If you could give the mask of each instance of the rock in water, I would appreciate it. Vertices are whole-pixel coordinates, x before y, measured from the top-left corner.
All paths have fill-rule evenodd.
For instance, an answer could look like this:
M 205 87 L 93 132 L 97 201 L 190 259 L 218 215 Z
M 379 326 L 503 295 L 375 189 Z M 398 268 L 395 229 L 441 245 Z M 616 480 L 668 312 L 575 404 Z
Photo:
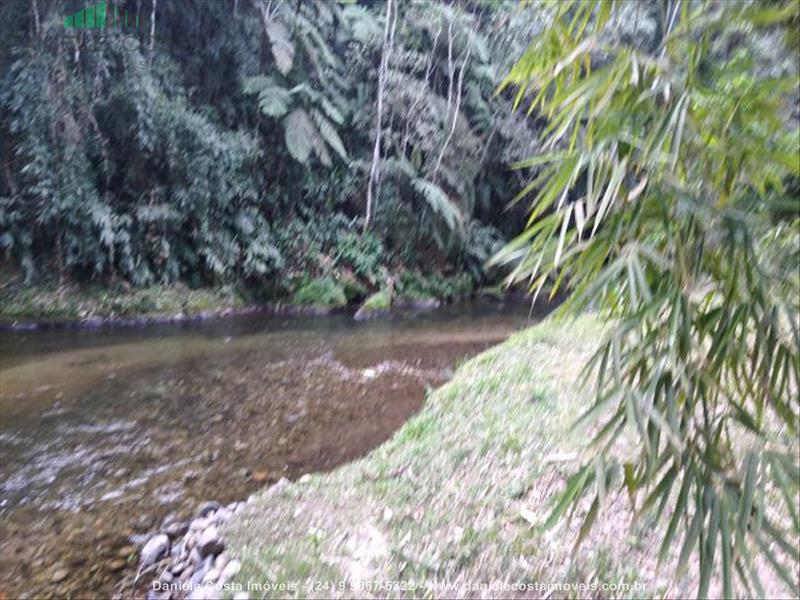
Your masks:
M 52 583 L 59 583 L 68 578 L 69 572 L 66 568 L 61 568 L 52 573 L 51 580 Z
M 146 568 L 153 564 L 165 555 L 169 549 L 169 537 L 165 534 L 158 534 L 150 539 L 143 547 L 140 556 L 140 569 Z

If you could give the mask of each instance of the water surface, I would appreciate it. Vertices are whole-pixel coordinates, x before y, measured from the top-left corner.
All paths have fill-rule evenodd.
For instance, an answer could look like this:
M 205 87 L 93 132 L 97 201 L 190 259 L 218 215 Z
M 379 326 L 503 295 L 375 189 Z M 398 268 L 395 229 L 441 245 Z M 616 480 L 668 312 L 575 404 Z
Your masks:
M 282 477 L 294 478 L 306 472 L 329 469 L 364 454 L 390 436 L 422 403 L 426 389 L 445 382 L 458 362 L 499 341 L 530 321 L 526 303 L 493 304 L 463 303 L 425 315 L 403 315 L 388 320 L 357 323 L 348 315 L 307 318 L 252 315 L 196 323 L 127 328 L 0 333 L 0 598 L 131 595 L 136 546 L 170 514 L 188 517 L 204 499 L 233 502 Z

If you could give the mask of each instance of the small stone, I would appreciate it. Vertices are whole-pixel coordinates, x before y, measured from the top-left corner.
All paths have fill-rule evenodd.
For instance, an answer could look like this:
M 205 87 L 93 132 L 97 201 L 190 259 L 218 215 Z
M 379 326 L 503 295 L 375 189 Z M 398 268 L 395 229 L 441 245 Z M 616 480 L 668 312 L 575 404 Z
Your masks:
M 300 484 L 304 484 L 308 483 L 311 479 L 311 475 L 307 473 L 300 477 L 298 481 Z
M 127 564 L 127 561 L 123 559 L 115 559 L 107 562 L 107 569 L 112 572 L 118 572 L 124 569 Z
M 52 575 L 50 579 L 51 583 L 59 583 L 64 581 L 69 575 L 69 570 L 62 568 L 56 570 Z
M 199 508 L 197 513 L 197 517 L 205 517 L 209 514 L 216 511 L 221 508 L 221 504 L 217 502 L 213 501 L 206 501 Z
M 144 546 L 141 551 L 140 558 L 140 570 L 153 564 L 163 556 L 167 554 L 169 549 L 169 537 L 165 534 L 158 534 L 150 539 Z
M 216 582 L 220 575 L 220 571 L 217 569 L 212 567 L 204 576 L 202 582 L 203 584 L 212 583 Z
M 201 531 L 208 527 L 210 523 L 209 518 L 196 518 L 190 523 L 189 528 L 189 532 L 196 532 Z M 208 514 L 213 514 L 212 512 Z
M 221 508 L 208 519 L 213 523 L 219 525 L 227 522 L 231 515 L 231 512 L 225 507 Z
M 386 507 L 383 512 L 383 520 L 387 522 L 391 520 L 393 516 L 393 512 L 390 508 Z
M 163 529 L 172 523 L 180 521 L 180 519 L 178 515 L 174 513 L 169 513 L 162 521 L 161 529 Z
M 252 474 L 252 478 L 254 482 L 258 483 L 262 483 L 267 480 L 268 476 L 268 475 L 267 471 L 256 471 Z
M 148 531 L 153 527 L 154 523 L 154 518 L 150 515 L 141 515 L 134 524 L 134 528 L 138 531 Z
M 179 575 L 186 570 L 189 566 L 189 562 L 184 560 L 185 561 L 180 561 L 174 564 L 170 568 L 170 570 L 174 576 Z
M 225 552 L 224 552 L 216 557 L 214 564 L 214 568 L 221 571 L 228 562 L 229 558 Z
M 228 582 L 239 572 L 241 565 L 239 560 L 234 559 L 230 561 L 220 573 L 218 578 L 218 582 L 221 586 Z
M 162 532 L 166 534 L 173 539 L 178 538 L 186 534 L 186 533 L 190 525 L 186 522 L 177 521 L 169 524 L 162 529 Z
M 197 544 L 197 548 L 201 556 L 205 557 L 211 555 L 219 555 L 224 549 L 224 544 L 219 536 L 217 527 L 212 525 L 205 530 L 203 532 L 198 539 Z
M 213 564 L 213 557 L 209 556 L 208 555 L 201 565 L 199 565 L 192 575 L 191 580 L 192 585 L 199 585 L 203 580 L 206 574 L 211 568 Z
M 234 594 L 233 599 L 234 600 L 250 600 L 250 597 L 248 592 L 244 591 L 239 591 Z
M 118 551 L 116 555 L 122 558 L 127 558 L 132 555 L 136 555 L 136 547 L 132 545 L 127 545 L 122 547 Z
M 161 574 L 159 578 L 160 581 L 165 584 L 169 584 L 173 582 L 174 580 L 174 576 L 170 571 L 166 570 L 161 573 Z

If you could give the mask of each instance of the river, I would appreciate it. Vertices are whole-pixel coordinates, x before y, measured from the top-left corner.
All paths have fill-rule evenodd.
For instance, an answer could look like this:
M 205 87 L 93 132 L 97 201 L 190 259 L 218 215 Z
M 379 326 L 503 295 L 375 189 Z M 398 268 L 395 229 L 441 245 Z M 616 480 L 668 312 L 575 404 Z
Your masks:
M 68 329 L 0 333 L 0 598 L 128 597 L 136 570 L 136 549 L 170 514 L 187 517 L 206 499 L 225 503 L 245 498 L 257 489 L 283 477 L 291 479 L 312 471 L 328 470 L 363 455 L 386 439 L 423 404 L 426 389 L 445 383 L 459 362 L 498 342 L 530 322 L 528 303 L 466 303 L 452 305 L 425 315 L 399 315 L 387 320 L 356 322 L 347 314 L 320 317 L 242 316 L 203 322 L 130 328 Z

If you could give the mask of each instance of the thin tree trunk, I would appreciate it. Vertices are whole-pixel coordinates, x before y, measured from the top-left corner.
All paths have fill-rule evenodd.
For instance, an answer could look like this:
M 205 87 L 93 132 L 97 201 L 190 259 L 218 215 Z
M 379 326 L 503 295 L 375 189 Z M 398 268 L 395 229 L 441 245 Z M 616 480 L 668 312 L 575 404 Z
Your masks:
M 462 95 L 463 81 L 465 72 L 471 49 L 471 45 L 468 45 L 464 57 L 458 79 L 455 102 L 453 109 L 453 117 L 450 131 L 441 148 L 433 174 L 432 178 L 435 183 L 436 177 L 440 168 L 446 149 L 450 142 L 454 134 L 460 109 Z
M 150 29 L 149 52 L 149 59 L 152 64 L 154 50 L 155 40 L 156 16 L 157 0 L 152 0 L 151 18 Z
M 34 27 L 37 38 L 40 34 L 41 28 L 40 17 L 37 0 L 31 0 L 32 10 L 34 18 Z
M 447 103 L 448 111 L 450 108 L 452 103 L 453 85 L 455 69 L 453 62 L 452 51 L 453 40 L 452 31 L 452 17 L 448 23 L 448 82 Z
M 377 99 L 375 140 L 373 148 L 372 164 L 367 189 L 367 198 L 364 231 L 367 231 L 371 223 L 374 207 L 374 203 L 377 198 L 377 186 L 380 176 L 381 146 L 382 130 L 383 104 L 389 61 L 392 49 L 397 18 L 397 11 L 394 0 L 387 0 L 387 7 L 386 22 L 384 34 L 384 42 L 379 70 Z

